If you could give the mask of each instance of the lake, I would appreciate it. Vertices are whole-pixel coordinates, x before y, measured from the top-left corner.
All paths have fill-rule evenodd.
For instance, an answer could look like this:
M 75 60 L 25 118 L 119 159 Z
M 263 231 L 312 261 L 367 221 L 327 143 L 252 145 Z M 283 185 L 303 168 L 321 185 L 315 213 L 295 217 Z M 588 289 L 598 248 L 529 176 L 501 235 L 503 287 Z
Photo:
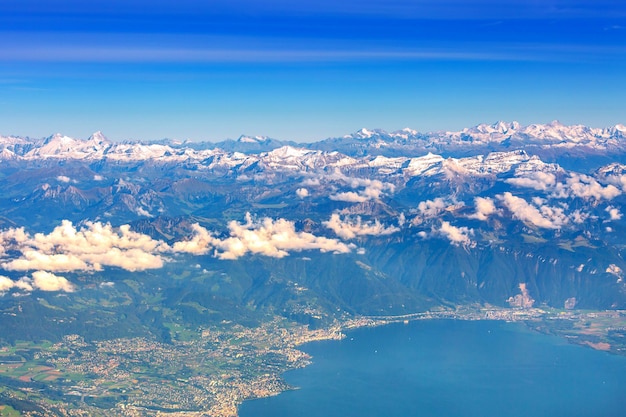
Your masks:
M 626 358 L 567 343 L 565 339 L 531 332 L 523 324 L 491 321 L 430 320 L 349 331 L 345 340 L 316 342 L 301 347 L 313 356 L 313 364 L 305 368 L 287 372 L 284 376 L 287 382 L 300 388 L 273 397 L 245 402 L 240 409 L 240 417 L 408 417 L 446 417 L 450 416 L 477 417 L 623 417 L 626 413 Z

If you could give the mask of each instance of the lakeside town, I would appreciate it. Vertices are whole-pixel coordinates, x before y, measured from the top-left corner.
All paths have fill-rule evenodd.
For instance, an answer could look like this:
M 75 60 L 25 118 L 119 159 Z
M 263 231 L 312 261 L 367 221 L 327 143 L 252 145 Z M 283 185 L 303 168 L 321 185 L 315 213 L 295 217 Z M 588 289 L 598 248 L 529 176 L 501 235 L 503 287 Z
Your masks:
M 60 343 L 38 344 L 21 343 L 0 348 L 0 374 L 4 387 L 0 390 L 6 407 L 10 407 L 11 399 L 16 405 L 26 397 L 37 402 L 34 410 L 14 415 L 115 416 L 235 417 L 240 404 L 246 400 L 271 396 L 293 388 L 282 380 L 281 375 L 285 371 L 306 366 L 314 359 L 297 347 L 306 343 L 323 340 L 340 340 L 352 329 L 396 323 L 408 323 L 415 320 L 499 320 L 525 323 L 532 329 L 565 337 L 571 342 L 619 354 L 625 354 L 624 345 L 619 343 L 626 331 L 626 311 L 599 311 L 558 310 L 535 308 L 504 308 L 477 306 L 463 306 L 455 309 L 441 308 L 419 313 L 397 316 L 371 316 L 346 319 L 327 328 L 314 330 L 279 318 L 253 328 L 226 322 L 219 326 L 201 329 L 178 329 L 179 340 L 168 344 L 145 338 L 128 338 L 89 342 L 77 335 L 66 335 Z

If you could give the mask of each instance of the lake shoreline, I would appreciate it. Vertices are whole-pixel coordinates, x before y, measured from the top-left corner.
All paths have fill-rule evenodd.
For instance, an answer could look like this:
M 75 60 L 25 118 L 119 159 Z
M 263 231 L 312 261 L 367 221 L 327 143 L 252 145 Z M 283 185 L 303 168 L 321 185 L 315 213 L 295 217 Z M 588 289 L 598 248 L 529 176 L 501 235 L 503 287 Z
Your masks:
M 548 320 L 570 321 L 574 323 L 584 320 L 595 319 L 607 315 L 621 323 L 626 323 L 626 312 L 621 310 L 595 311 L 585 311 L 569 310 L 569 311 L 533 308 L 525 309 L 519 309 L 488 307 L 464 306 L 454 310 L 445 308 L 424 312 L 393 316 L 360 316 L 335 325 L 308 338 L 304 338 L 294 343 L 294 347 L 299 347 L 311 343 L 329 340 L 342 340 L 346 338 L 346 332 L 364 328 L 371 328 L 400 323 L 409 324 L 416 321 L 427 320 L 489 321 L 500 322 L 518 322 L 522 323 L 535 332 L 560 336 L 571 344 L 583 346 L 591 349 L 626 356 L 626 349 L 619 350 L 613 349 L 613 345 L 600 341 L 595 342 L 581 339 L 577 336 L 568 335 L 548 330 L 544 327 L 535 325 L 537 323 L 544 323 Z M 288 388 L 283 391 L 271 394 L 275 396 L 290 391 L 300 390 L 300 387 L 294 386 L 284 381 L 283 375 L 287 372 L 310 366 L 311 360 L 309 363 L 282 371 L 277 376 Z M 241 405 L 246 402 L 269 397 L 255 397 L 243 400 L 237 407 L 237 417 Z

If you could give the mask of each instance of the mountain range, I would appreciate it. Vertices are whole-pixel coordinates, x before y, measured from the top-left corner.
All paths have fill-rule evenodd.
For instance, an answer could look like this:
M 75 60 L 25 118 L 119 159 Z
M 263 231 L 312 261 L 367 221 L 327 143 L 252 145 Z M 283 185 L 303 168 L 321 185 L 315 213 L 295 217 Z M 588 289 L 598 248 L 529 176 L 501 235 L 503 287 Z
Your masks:
M 458 156 L 488 151 L 503 151 L 521 147 L 539 152 L 550 149 L 555 150 L 593 151 L 600 153 L 611 151 L 624 151 L 624 140 L 626 136 L 626 126 L 622 124 L 607 128 L 593 128 L 582 125 L 567 126 L 557 121 L 546 124 L 533 124 L 523 127 L 517 122 L 506 122 L 500 121 L 493 124 L 482 124 L 455 132 L 448 131 L 424 133 L 408 128 L 392 132 L 377 129 L 371 130 L 364 128 L 352 134 L 311 143 L 299 143 L 274 139 L 264 136 L 241 136 L 236 140 L 226 140 L 218 143 L 179 141 L 165 139 L 146 144 L 138 142 L 112 143 L 101 132 L 97 132 L 85 140 L 75 139 L 59 134 L 41 139 L 14 137 L 0 137 L 1 154 L 3 159 L 22 157 L 27 159 L 59 157 L 80 159 L 84 158 L 99 159 L 104 157 L 136 160 L 195 153 L 204 150 L 219 149 L 226 152 L 239 152 L 249 154 L 266 152 L 286 146 L 331 152 L 336 151 L 348 156 L 380 155 L 385 156 L 419 156 L 429 152 Z
M 143 289 L 169 305 L 191 299 L 215 313 L 185 313 L 199 322 L 274 313 L 312 325 L 327 323 L 340 316 L 406 314 L 437 306 L 476 303 L 519 308 L 538 307 L 613 309 L 626 307 L 624 247 L 626 187 L 626 125 L 602 129 L 553 123 L 522 126 L 518 123 L 499 122 L 451 132 L 422 133 L 409 129 L 392 132 L 362 129 L 353 134 L 306 144 L 246 136 L 218 143 L 198 143 L 163 140 L 155 143 L 111 142 L 99 131 L 83 141 L 58 134 L 45 138 L 0 137 L 0 289 L 0 304 L 5 312 L 27 304 L 35 312 L 40 297 L 99 297 L 115 288 L 118 297 L 125 298 L 131 277 L 150 275 Z M 164 273 L 189 275 L 188 279 L 167 280 Z M 124 327 L 110 322 L 110 332 L 123 331 Z M 24 326 L 16 315 L 8 327 Z M 67 319 L 53 326 L 69 326 Z

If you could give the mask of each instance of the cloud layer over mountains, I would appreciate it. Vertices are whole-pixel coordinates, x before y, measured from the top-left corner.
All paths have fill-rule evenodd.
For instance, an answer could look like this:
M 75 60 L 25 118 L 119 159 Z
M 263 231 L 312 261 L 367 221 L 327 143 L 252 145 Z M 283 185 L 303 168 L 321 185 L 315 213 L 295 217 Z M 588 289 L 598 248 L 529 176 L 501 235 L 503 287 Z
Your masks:
M 522 126 L 500 123 L 451 132 L 423 135 L 413 131 L 388 132 L 360 130 L 357 134 L 301 146 L 254 138 L 220 143 L 225 149 L 204 144 L 154 143 L 111 143 L 99 133 L 86 141 L 55 135 L 43 140 L 0 137 L 1 191 L 6 195 L 0 237 L 0 292 L 49 291 L 78 291 L 80 274 L 94 274 L 112 267 L 131 272 L 161 268 L 186 256 L 203 256 L 226 261 L 254 255 L 280 259 L 306 250 L 334 254 L 354 254 L 366 260 L 372 245 L 400 244 L 430 245 L 455 250 L 488 250 L 495 244 L 523 245 L 539 241 L 569 247 L 574 239 L 594 241 L 593 245 L 613 245 L 623 227 L 623 208 L 626 189 L 626 128 L 584 129 L 557 124 Z M 559 161 L 585 161 L 591 151 L 599 161 L 592 169 L 578 169 L 577 163 L 559 165 Z M 56 215 L 43 218 L 36 213 L 42 206 Z M 158 229 L 168 223 L 173 229 Z M 38 226 L 50 232 L 39 233 Z
M 305 250 L 316 250 L 338 254 L 351 252 L 355 245 L 331 238 L 317 236 L 311 233 L 296 230 L 294 222 L 283 219 L 265 218 L 256 222 L 248 212 L 243 223 L 233 220 L 228 225 L 228 236 L 220 237 L 197 224 L 193 224 L 193 233 L 189 239 L 177 241 L 170 245 L 160 240 L 156 240 L 145 234 L 132 231 L 129 225 L 116 227 L 98 222 L 86 222 L 84 226 L 77 228 L 69 221 L 65 220 L 48 234 L 38 233 L 32 235 L 23 228 L 11 228 L 0 232 L 0 267 L 7 271 L 32 271 L 32 278 L 25 277 L 16 282 L 0 275 L 0 294 L 12 288 L 29 291 L 36 289 L 47 291 L 73 291 L 74 287 L 66 278 L 53 274 L 61 272 L 83 272 L 102 271 L 104 267 L 117 267 L 131 272 L 159 268 L 176 253 L 199 255 L 209 254 L 223 260 L 235 260 L 247 254 L 254 254 L 278 258 L 288 256 L 290 252 L 299 252 Z
M 292 251 L 315 250 L 334 253 L 349 253 L 353 247 L 338 240 L 318 236 L 302 231 L 296 231 L 294 222 L 283 219 L 274 220 L 267 217 L 260 221 L 254 221 L 248 212 L 244 224 L 233 220 L 228 224 L 229 236 L 224 238 L 219 238 L 214 236 L 202 226 L 194 225 L 194 235 L 190 240 L 177 242 L 173 245 L 173 252 L 184 252 L 199 255 L 212 251 L 217 258 L 227 260 L 234 260 L 249 253 L 279 258 L 285 257 Z
M 159 253 L 165 252 L 168 248 L 166 244 L 139 233 L 131 231 L 127 224 L 115 229 L 110 225 L 97 222 L 87 222 L 83 228 L 76 229 L 70 221 L 64 221 L 48 234 L 38 233 L 31 235 L 25 232 L 23 228 L 6 230 L 0 234 L 4 255 L 9 251 L 21 253 L 19 257 L 4 261 L 0 264 L 4 269 L 14 271 L 45 270 L 51 272 L 90 271 L 100 271 L 105 266 L 117 267 L 130 271 L 135 271 L 162 267 L 163 260 Z

